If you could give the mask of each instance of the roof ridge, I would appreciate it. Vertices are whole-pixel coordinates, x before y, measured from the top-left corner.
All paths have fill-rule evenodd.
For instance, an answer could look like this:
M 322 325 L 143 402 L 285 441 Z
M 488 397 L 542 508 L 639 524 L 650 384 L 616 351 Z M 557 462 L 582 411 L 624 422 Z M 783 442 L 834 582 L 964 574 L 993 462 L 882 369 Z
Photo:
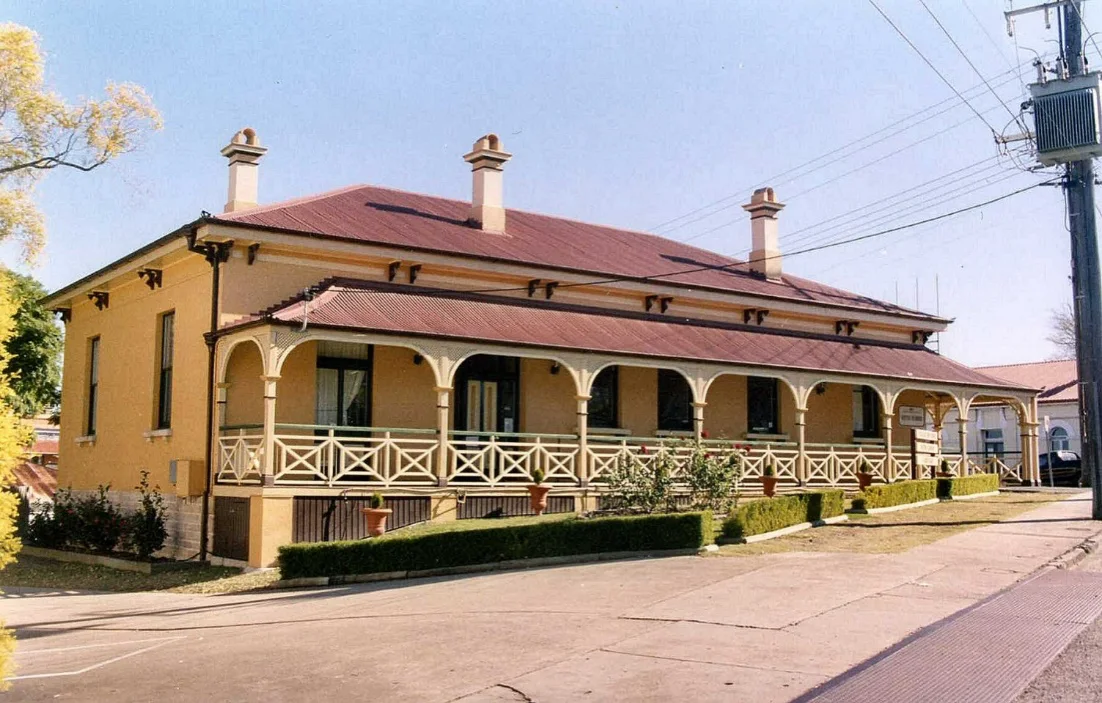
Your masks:
M 1037 366 L 1064 363 L 1074 363 L 1076 359 L 1053 359 L 1049 360 L 1028 362 L 1022 362 L 1010 364 L 1000 364 L 971 367 L 977 370 L 997 368 L 1012 368 L 1030 366 Z

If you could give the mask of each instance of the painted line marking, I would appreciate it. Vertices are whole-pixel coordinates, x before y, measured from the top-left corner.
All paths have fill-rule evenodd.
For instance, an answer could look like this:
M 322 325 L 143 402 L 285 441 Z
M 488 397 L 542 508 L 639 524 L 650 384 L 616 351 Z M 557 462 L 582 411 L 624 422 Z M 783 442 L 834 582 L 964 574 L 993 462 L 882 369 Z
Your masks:
M 185 637 L 155 639 L 156 643 L 144 648 L 118 656 L 78 670 L 61 672 L 6 677 L 5 681 L 13 681 L 79 675 L 137 655 L 151 651 L 176 640 L 187 639 Z M 59 650 L 35 650 L 31 652 L 63 651 Z M 71 649 L 79 649 L 80 647 L 68 648 Z M 92 647 L 97 645 L 88 645 Z
M 131 644 L 141 644 L 149 642 L 161 642 L 179 639 L 183 637 L 167 637 L 163 638 L 155 638 L 136 640 L 130 640 L 74 646 L 45 649 L 31 650 L 17 650 L 16 654 L 21 656 L 45 653 L 73 651 L 94 648 L 110 647 Z

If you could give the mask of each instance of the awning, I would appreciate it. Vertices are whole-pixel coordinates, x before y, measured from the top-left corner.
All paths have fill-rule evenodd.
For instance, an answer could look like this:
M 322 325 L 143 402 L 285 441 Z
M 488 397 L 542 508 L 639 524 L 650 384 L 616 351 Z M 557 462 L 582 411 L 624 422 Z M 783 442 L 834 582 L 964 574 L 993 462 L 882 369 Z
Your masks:
M 860 375 L 1021 391 L 1030 389 L 984 374 L 939 355 L 921 345 L 894 344 L 758 328 L 744 325 L 630 313 L 527 299 L 518 299 L 370 282 L 338 279 L 326 282 L 310 302 L 299 297 L 223 329 L 222 333 L 261 321 L 298 326 L 306 316 L 307 326 L 486 342 L 542 348 Z

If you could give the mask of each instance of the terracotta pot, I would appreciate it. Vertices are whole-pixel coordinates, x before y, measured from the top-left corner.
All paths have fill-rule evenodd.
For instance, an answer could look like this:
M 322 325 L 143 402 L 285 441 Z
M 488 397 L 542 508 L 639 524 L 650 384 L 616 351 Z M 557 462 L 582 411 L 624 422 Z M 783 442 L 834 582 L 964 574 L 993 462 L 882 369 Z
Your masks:
M 385 533 L 387 528 L 387 518 L 394 512 L 390 509 L 376 508 L 365 508 L 361 511 L 366 515 L 368 525 L 367 528 L 369 536 L 378 537 Z
M 760 478 L 763 488 L 764 494 L 768 497 L 774 497 L 776 486 L 779 480 L 779 478 L 775 476 L 761 476 Z
M 530 498 L 530 504 L 531 508 L 536 515 L 541 515 L 546 511 L 548 502 L 547 495 L 552 487 L 541 484 L 533 484 L 527 486 Z
M 872 473 L 864 472 L 857 472 L 856 475 L 859 486 L 859 490 L 863 491 L 871 485 L 874 479 L 874 475 Z

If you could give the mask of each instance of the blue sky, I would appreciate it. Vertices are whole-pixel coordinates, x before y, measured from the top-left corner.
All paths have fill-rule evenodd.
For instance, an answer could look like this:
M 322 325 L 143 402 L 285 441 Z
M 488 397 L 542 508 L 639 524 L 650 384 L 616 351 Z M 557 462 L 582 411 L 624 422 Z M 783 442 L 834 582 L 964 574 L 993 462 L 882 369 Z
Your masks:
M 927 113 L 897 127 L 781 178 L 768 179 L 948 99 L 954 94 L 866 2 L 585 2 L 529 3 L 349 2 L 28 3 L 8 8 L 8 18 L 40 33 L 51 85 L 67 98 L 99 94 L 107 80 L 137 82 L 152 94 L 166 125 L 139 150 L 93 174 L 53 173 L 37 190 L 49 226 L 49 244 L 35 274 L 53 290 L 208 211 L 219 212 L 225 200 L 226 168 L 219 150 L 237 129 L 252 125 L 270 151 L 261 165 L 260 200 L 271 202 L 360 182 L 466 199 L 470 194 L 469 170 L 460 158 L 477 136 L 494 130 L 514 156 L 506 171 L 506 203 L 513 207 L 645 230 L 717 201 L 721 204 L 656 231 L 731 255 L 749 249 L 749 226 L 739 206 L 757 184 L 771 183 L 787 206 L 781 217 L 782 252 L 904 224 L 998 196 L 1043 180 L 997 155 L 990 129 L 964 105 L 945 103 L 942 114 Z M 941 340 L 942 353 L 972 365 L 1033 361 L 1054 353 L 1046 337 L 1049 312 L 1070 298 L 1068 241 L 1059 189 L 1038 188 L 1006 201 L 930 225 L 784 260 L 785 271 L 902 304 L 934 312 L 936 279 L 942 314 L 957 319 Z M 1005 32 L 1001 0 L 936 0 L 928 4 L 1012 111 L 1023 99 L 1015 64 L 1055 47 L 1039 16 L 1018 21 L 1018 49 Z M 965 95 L 998 131 L 1011 119 L 918 3 L 882 0 L 881 6 L 958 90 L 981 86 Z M 931 184 L 862 211 L 854 210 L 953 172 Z M 15 250 L 7 246 L 4 261 L 15 265 Z

